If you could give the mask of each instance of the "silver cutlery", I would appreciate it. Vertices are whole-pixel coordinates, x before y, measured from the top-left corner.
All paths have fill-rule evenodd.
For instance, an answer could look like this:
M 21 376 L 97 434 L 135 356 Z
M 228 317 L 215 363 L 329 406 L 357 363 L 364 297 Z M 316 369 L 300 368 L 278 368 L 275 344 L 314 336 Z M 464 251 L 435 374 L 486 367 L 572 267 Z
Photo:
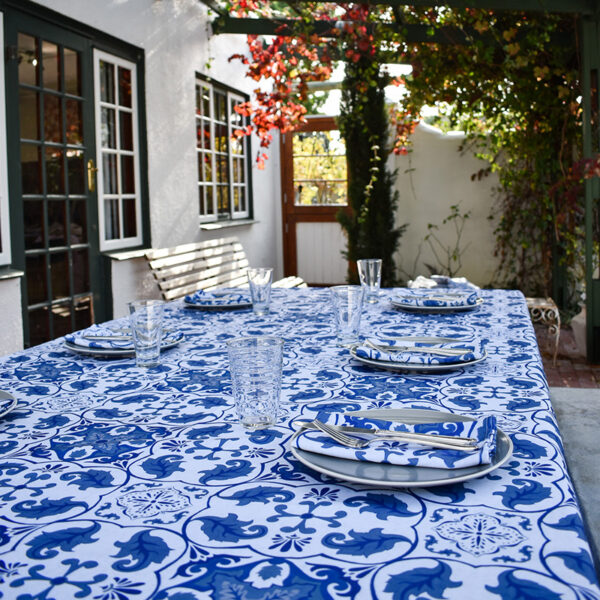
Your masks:
M 82 334 L 81 338 L 82 337 L 85 339 L 101 341 L 124 341 L 131 340 L 132 338 L 131 334 L 127 335 L 122 335 L 118 334 L 114 335 L 100 335 L 86 334 Z
M 472 445 L 477 443 L 477 439 L 472 437 L 461 437 L 454 435 L 446 435 L 434 433 L 421 433 L 395 430 L 371 428 L 364 428 L 346 425 L 336 425 L 328 424 L 328 426 L 342 433 L 350 433 L 365 434 L 379 436 L 379 435 L 388 437 L 393 436 L 411 437 L 415 439 L 432 440 L 437 441 L 437 440 L 458 445 Z M 306 421 L 301 423 L 303 428 L 318 428 L 313 422 Z
M 474 443 L 467 441 L 473 438 L 460 438 L 457 444 L 457 437 L 450 441 L 448 436 L 444 436 L 444 441 L 437 441 L 435 434 L 411 434 L 403 432 L 391 431 L 384 433 L 383 430 L 373 430 L 379 432 L 369 439 L 366 439 L 347 435 L 334 426 L 327 424 L 315 419 L 308 426 L 312 426 L 329 436 L 339 443 L 348 447 L 357 448 L 363 448 L 376 441 L 390 441 L 411 442 L 422 445 L 443 449 L 448 449 L 469 452 L 479 449 Z
M 373 349 L 382 352 L 407 352 L 422 353 L 450 357 L 460 356 L 468 352 L 473 352 L 473 349 L 467 348 L 438 348 L 414 346 L 384 345 L 377 344 L 370 339 L 365 340 L 365 344 Z

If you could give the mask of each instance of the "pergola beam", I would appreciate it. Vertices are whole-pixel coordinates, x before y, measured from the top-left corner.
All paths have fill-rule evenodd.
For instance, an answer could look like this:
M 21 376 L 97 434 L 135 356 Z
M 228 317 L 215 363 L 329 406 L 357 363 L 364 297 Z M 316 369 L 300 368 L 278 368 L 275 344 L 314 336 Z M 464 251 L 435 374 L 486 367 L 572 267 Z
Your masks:
M 448 0 L 444 2 L 433 0 L 368 0 L 368 4 L 379 5 L 386 5 L 392 7 L 410 6 L 421 7 L 428 7 L 445 6 L 451 8 L 479 8 L 488 10 L 509 11 L 568 13 L 586 15 L 593 15 L 597 13 L 597 2 L 593 0 Z M 220 15 L 225 15 L 225 9 L 219 5 L 217 0 L 199 0 Z M 312 0 L 296 0 L 287 4 L 295 4 L 296 6 L 309 5 Z
M 225 16 L 214 23 L 215 33 L 266 35 L 293 35 L 299 32 L 298 26 L 302 25 L 301 31 L 309 35 L 314 34 L 324 37 L 334 37 L 333 31 L 340 23 L 332 20 L 316 20 L 308 24 L 295 19 L 240 18 Z M 408 43 L 464 44 L 475 39 L 482 39 L 491 43 L 495 42 L 494 38 L 488 33 L 481 34 L 473 29 L 463 29 L 447 26 L 435 28 L 426 25 L 414 24 L 390 24 L 384 26 L 389 30 L 394 30 L 403 33 L 403 39 Z M 552 42 L 558 45 L 573 45 L 575 41 L 572 35 L 566 34 L 558 34 Z M 372 24 L 368 24 L 369 28 L 376 27 Z

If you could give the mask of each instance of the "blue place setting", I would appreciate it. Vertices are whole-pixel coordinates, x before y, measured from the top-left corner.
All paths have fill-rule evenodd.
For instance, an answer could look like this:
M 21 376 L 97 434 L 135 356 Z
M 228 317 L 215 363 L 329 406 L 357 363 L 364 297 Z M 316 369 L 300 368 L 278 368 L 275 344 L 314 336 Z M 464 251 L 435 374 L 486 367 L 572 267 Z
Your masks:
M 199 290 L 190 295 L 186 295 L 184 299 L 184 304 L 187 308 L 210 309 L 226 309 L 247 308 L 253 306 L 249 292 L 238 290 L 240 289 L 222 289 L 213 291 Z
M 352 448 L 337 442 L 328 435 L 319 430 L 306 429 L 294 438 L 294 443 L 297 448 L 307 451 L 345 459 L 419 467 L 428 467 L 453 469 L 491 463 L 496 449 L 497 424 L 495 416 L 487 416 L 468 421 L 409 424 L 346 414 L 327 414 L 316 416 L 323 423 L 335 426 L 342 426 L 340 430 L 350 436 L 369 441 L 369 445 L 362 448 Z M 406 433 L 427 436 L 442 442 L 448 441 L 450 447 L 456 441 L 470 441 L 453 448 L 426 447 L 427 442 L 402 436 Z M 393 437 L 395 433 L 399 434 L 397 438 Z
M 379 339 L 373 339 L 367 338 L 364 343 L 355 347 L 355 356 L 377 361 L 407 364 L 452 364 L 470 362 L 484 358 L 486 354 L 484 344 L 479 340 L 463 341 L 459 339 L 451 342 L 445 341 L 434 343 L 429 343 L 416 341 L 412 342 L 406 340 L 385 338 Z
M 483 303 L 483 299 L 479 290 L 467 289 L 465 290 L 453 288 L 431 289 L 408 289 L 398 290 L 392 297 L 391 302 L 394 307 L 409 311 L 430 312 L 462 311 L 475 309 Z
M 102 325 L 94 325 L 84 330 L 69 334 L 64 337 L 64 345 L 70 350 L 84 354 L 115 355 L 113 356 L 133 355 L 135 351 L 131 330 L 126 327 L 119 328 Z M 184 334 L 180 331 L 165 329 L 162 334 L 161 349 L 166 350 L 179 344 L 184 338 Z

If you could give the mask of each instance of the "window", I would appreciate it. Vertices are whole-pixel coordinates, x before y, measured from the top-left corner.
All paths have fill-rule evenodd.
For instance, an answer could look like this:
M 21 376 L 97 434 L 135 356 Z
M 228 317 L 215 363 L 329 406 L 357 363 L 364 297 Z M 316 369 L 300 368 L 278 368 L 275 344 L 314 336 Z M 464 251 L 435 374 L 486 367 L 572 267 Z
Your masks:
M 99 208 L 100 248 L 103 252 L 142 244 L 138 124 L 136 67 L 134 63 L 97 50 L 94 54 L 94 74 L 96 101 L 96 130 L 98 170 L 96 178 Z
M 248 153 L 247 148 L 248 140 L 244 137 L 238 138 L 234 136 L 234 130 L 245 127 L 245 118 L 235 112 L 234 107 L 246 101 L 246 98 L 212 82 L 196 79 L 196 113 L 199 213 L 201 221 L 244 218 L 249 217 Z
M 4 84 L 0 88 L 0 265 L 10 264 L 11 259 L 9 229 L 9 209 L 8 204 L 9 198 L 8 193 L 6 139 L 5 106 Z M 3 16 L 0 11 L 0 81 L 5 81 L 4 74 L 4 62 Z

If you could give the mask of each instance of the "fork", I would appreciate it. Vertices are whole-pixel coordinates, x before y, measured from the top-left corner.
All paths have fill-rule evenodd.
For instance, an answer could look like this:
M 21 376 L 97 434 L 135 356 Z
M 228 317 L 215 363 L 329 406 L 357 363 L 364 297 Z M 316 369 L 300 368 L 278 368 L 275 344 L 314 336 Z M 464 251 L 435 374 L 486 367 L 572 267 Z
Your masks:
M 379 345 L 368 339 L 366 339 L 364 344 L 380 352 L 399 352 L 406 351 L 451 357 L 460 356 L 472 350 L 465 348 L 437 348 L 427 347 L 409 346 Z
M 356 449 L 360 449 L 365 447 L 375 441 L 381 441 L 387 439 L 383 435 L 379 435 L 370 439 L 365 439 L 346 435 L 333 427 L 316 419 L 312 423 L 315 427 L 342 445 Z M 477 446 L 473 445 L 458 445 L 447 442 L 446 443 L 433 440 L 418 440 L 411 438 L 403 438 L 401 432 L 391 432 L 387 440 L 392 440 L 408 442 L 444 449 L 448 449 L 469 452 L 477 450 Z

